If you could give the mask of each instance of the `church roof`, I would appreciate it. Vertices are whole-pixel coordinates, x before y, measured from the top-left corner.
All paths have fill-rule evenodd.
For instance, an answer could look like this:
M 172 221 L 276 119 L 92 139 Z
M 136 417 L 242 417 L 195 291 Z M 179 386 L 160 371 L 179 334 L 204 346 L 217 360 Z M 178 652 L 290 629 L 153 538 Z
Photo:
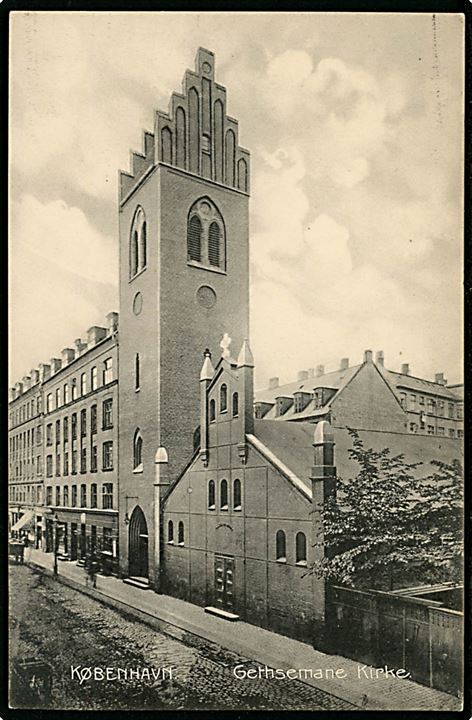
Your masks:
M 303 484 L 304 488 L 303 492 L 307 497 L 311 497 L 311 474 L 314 461 L 314 425 L 310 423 L 282 423 L 265 419 L 255 421 L 255 436 L 285 468 Z M 357 431 L 366 448 L 381 450 L 388 446 L 393 455 L 404 454 L 406 461 L 411 463 L 422 462 L 415 472 L 419 478 L 434 472 L 434 467 L 430 463 L 431 459 L 449 463 L 455 459 L 461 459 L 462 446 L 456 440 L 444 437 L 377 431 Z M 338 475 L 346 479 L 356 476 L 359 465 L 350 457 L 349 450 L 352 446 L 352 441 L 347 429 L 331 427 L 335 444 L 335 461 Z

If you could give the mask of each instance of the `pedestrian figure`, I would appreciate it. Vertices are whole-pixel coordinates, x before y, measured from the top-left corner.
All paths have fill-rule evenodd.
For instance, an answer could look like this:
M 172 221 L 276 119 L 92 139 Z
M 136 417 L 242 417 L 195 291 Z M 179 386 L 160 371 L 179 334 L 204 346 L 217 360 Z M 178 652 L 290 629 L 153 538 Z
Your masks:
M 30 542 L 28 536 L 26 535 L 23 540 L 23 542 L 25 550 L 25 558 L 28 562 L 30 558 Z
M 91 559 L 88 566 L 87 582 L 87 586 L 88 586 L 91 581 L 93 589 L 94 588 L 96 588 L 96 580 L 97 566 L 96 562 L 92 559 Z

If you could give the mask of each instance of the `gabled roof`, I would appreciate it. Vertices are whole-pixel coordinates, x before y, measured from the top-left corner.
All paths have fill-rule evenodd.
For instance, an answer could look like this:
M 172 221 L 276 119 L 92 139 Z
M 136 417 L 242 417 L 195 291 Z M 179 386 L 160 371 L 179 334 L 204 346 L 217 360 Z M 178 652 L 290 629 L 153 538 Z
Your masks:
M 458 396 L 447 386 L 438 383 L 413 376 L 388 370 L 383 370 L 383 375 L 392 386 L 398 391 L 401 389 L 413 390 L 420 394 L 422 393 L 440 396 L 453 400 L 457 400 Z
M 260 391 L 256 391 L 255 396 L 255 402 L 266 402 L 275 404 L 275 399 L 281 396 L 292 397 L 297 391 L 311 393 L 318 388 L 324 388 L 336 390 L 338 393 L 351 380 L 362 365 L 356 365 L 343 370 L 339 370 L 303 380 Z M 301 419 L 326 414 L 327 408 L 323 408 L 317 407 L 315 399 L 313 399 L 302 412 L 295 413 L 293 406 L 286 411 L 278 420 L 287 420 L 288 418 Z M 274 406 L 266 415 L 264 419 L 276 419 L 276 411 Z
M 254 436 L 291 474 L 283 473 L 294 484 L 290 474 L 296 477 L 304 486 L 303 495 L 311 494 L 311 474 L 314 461 L 314 425 L 310 423 L 282 423 L 265 419 L 255 421 Z M 404 454 L 406 461 L 411 463 L 422 462 L 415 472 L 418 477 L 423 477 L 434 471 L 431 460 L 437 460 L 449 463 L 454 459 L 462 459 L 462 444 L 456 440 L 444 437 L 409 434 L 368 430 L 370 431 L 357 431 L 366 449 L 382 450 L 386 447 L 390 448 L 392 455 Z M 350 457 L 349 450 L 352 446 L 352 441 L 347 429 L 331 427 L 335 444 L 335 460 L 338 476 L 348 479 L 357 475 L 359 469 L 356 462 Z

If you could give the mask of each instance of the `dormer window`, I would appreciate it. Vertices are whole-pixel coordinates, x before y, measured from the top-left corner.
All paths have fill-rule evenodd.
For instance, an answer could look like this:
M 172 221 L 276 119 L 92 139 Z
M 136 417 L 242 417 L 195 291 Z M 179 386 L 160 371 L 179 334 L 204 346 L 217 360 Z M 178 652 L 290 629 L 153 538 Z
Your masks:
M 187 229 L 187 260 L 189 264 L 202 266 L 208 269 L 222 270 L 226 269 L 225 229 L 223 219 L 215 204 L 209 198 L 205 197 L 195 202 L 190 209 L 188 216 Z
M 131 228 L 130 239 L 130 243 L 129 274 L 131 279 L 146 267 L 147 257 L 147 226 L 144 211 L 139 205 L 135 212 Z

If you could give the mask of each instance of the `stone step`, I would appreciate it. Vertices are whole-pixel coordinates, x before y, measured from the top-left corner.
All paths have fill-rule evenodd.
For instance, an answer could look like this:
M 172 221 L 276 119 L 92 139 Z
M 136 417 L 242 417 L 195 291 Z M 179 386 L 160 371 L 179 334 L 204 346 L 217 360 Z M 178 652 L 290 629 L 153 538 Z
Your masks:
M 236 621 L 240 619 L 238 615 L 220 608 L 212 606 L 208 606 L 204 608 L 205 612 L 230 621 Z
M 123 579 L 124 583 L 141 589 L 146 590 L 150 589 L 149 581 L 147 578 L 137 577 L 128 577 Z

